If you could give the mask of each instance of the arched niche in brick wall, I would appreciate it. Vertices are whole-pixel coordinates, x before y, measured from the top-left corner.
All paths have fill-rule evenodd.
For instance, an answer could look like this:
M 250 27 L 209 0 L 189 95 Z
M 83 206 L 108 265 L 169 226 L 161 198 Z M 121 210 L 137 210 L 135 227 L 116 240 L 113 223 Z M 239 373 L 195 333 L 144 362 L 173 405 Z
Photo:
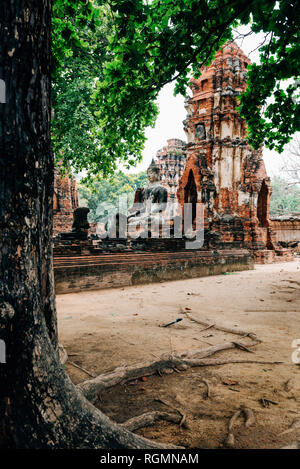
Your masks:
M 266 180 L 263 180 L 260 191 L 258 195 L 257 208 L 257 217 L 259 221 L 260 226 L 263 227 L 267 227 L 269 224 L 269 216 L 268 212 L 269 204 L 269 189 L 265 181 Z
M 193 226 L 196 220 L 197 210 L 198 195 L 197 197 L 197 189 L 194 176 L 192 169 L 190 169 L 188 177 L 187 183 L 184 189 L 184 200 L 185 204 L 190 204 L 187 206 L 185 206 L 185 211 L 184 213 L 186 217 L 187 212 L 191 212 L 191 216 L 192 224 Z
M 53 200 L 53 210 L 56 212 L 60 210 L 59 203 L 59 201 L 58 196 L 56 191 L 54 191 Z

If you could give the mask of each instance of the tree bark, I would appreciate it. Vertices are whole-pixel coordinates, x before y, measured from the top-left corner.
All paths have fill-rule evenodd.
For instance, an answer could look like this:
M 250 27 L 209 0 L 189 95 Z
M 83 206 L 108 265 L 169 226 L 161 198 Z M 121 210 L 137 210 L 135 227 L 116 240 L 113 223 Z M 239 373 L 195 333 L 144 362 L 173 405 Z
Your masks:
M 1 55 L 0 78 L 5 82 L 6 102 L 0 104 L 0 224 L 1 241 L 0 249 L 0 339 L 6 342 L 6 363 L 0 364 L 0 438 L 4 447 L 31 448 L 156 448 L 160 446 L 133 434 L 113 423 L 86 400 L 71 382 L 59 361 L 52 259 L 52 227 L 53 161 L 50 142 L 50 70 L 51 0 L 7 0 L 0 10 L 0 51 Z

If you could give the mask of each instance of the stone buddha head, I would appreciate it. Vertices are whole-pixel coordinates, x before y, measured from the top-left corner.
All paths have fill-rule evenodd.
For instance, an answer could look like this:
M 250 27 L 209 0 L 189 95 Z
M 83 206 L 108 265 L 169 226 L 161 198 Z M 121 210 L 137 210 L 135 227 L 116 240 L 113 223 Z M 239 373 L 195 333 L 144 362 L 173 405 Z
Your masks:
M 160 170 L 159 168 L 155 163 L 153 159 L 150 165 L 147 170 L 147 174 L 148 178 L 150 184 L 161 181 L 160 180 Z

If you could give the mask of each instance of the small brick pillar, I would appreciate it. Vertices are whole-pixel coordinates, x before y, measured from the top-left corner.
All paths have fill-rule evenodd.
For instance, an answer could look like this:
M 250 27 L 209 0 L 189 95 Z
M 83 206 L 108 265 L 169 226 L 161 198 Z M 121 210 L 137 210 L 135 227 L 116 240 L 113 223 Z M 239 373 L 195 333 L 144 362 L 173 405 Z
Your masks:
M 70 177 L 70 175 L 61 175 L 59 168 L 55 170 L 54 187 L 53 207 L 54 215 L 54 223 L 53 232 L 54 236 L 62 232 L 67 232 L 71 231 L 73 222 L 73 212 L 78 206 L 78 191 L 75 177 Z

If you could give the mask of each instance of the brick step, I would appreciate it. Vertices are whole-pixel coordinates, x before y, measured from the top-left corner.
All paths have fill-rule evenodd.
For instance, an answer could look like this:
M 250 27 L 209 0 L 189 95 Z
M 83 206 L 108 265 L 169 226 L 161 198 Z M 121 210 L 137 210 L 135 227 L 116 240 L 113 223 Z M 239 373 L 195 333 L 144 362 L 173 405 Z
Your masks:
M 214 251 L 188 251 L 141 254 L 137 253 L 125 254 L 115 254 L 96 256 L 72 257 L 54 259 L 55 265 L 54 271 L 55 277 L 56 292 L 60 294 L 101 289 L 105 288 L 118 287 L 156 282 L 193 278 L 209 275 L 214 275 L 231 271 L 248 270 L 253 268 L 253 257 L 248 250 L 234 249 Z
M 119 265 L 125 265 L 145 264 L 150 265 L 168 262 L 180 262 L 200 258 L 205 259 L 205 258 L 209 259 L 218 256 L 219 252 L 215 253 L 211 251 L 182 251 L 178 252 L 158 252 L 153 255 L 153 253 L 145 254 L 147 253 L 133 253 L 129 254 L 125 253 L 119 254 L 108 254 L 100 256 L 79 256 L 54 258 L 54 269 L 71 268 L 75 266 L 80 266 Z M 241 255 L 241 250 L 222 250 L 222 255 L 227 254 L 233 257 Z M 244 250 L 246 254 L 248 251 Z
M 211 256 L 219 254 L 225 254 L 229 255 L 239 254 L 242 252 L 246 253 L 250 251 L 244 249 L 224 249 L 215 251 L 209 250 L 193 250 L 175 251 L 169 252 L 171 251 L 158 252 L 154 254 L 153 252 L 138 252 L 107 253 L 100 255 L 94 256 L 90 255 L 74 256 L 62 256 L 58 257 L 54 256 L 54 261 L 64 259 L 68 260 L 72 259 L 76 260 L 93 258 L 102 259 L 107 259 L 118 258 L 122 259 L 148 257 L 160 257 L 167 256 L 165 257 L 176 256 L 186 257 L 189 256 L 201 256 L 206 255 Z
M 144 264 L 150 265 L 169 262 L 179 262 L 186 261 L 190 259 L 195 259 L 197 256 L 173 257 L 166 257 L 160 258 L 152 256 L 147 258 L 143 257 L 139 257 L 135 259 L 129 259 L 125 260 L 119 259 L 110 259 L 106 261 L 97 258 L 85 259 L 87 260 L 81 259 L 68 262 L 63 261 L 59 262 L 54 262 L 54 268 L 65 268 L 77 266 L 90 266 L 95 265 L 110 266 L 114 265 L 118 266 L 125 265 L 129 265 Z M 211 256 L 200 256 L 203 258 L 211 258 Z
M 68 246 L 64 247 L 54 247 L 54 255 L 56 258 L 60 257 L 64 257 L 83 256 L 91 254 L 92 255 L 105 255 L 118 254 L 135 253 L 135 250 L 128 248 L 115 250 L 111 249 L 111 251 L 92 246 L 78 247 L 73 247 Z M 170 252 L 186 251 L 185 242 L 178 244 L 174 245 L 166 246 L 166 243 L 158 244 L 150 246 L 152 247 L 147 246 L 147 249 L 140 250 L 136 247 L 137 253 Z

